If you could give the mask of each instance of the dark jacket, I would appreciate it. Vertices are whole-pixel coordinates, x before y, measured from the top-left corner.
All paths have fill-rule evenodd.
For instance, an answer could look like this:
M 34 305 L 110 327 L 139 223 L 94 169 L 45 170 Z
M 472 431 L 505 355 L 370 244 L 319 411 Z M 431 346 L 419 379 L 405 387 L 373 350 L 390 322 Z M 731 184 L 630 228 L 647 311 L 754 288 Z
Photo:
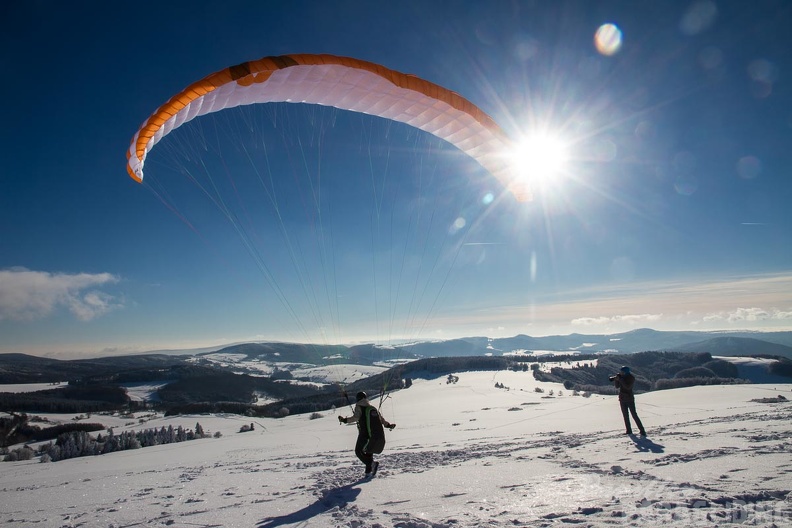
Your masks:
M 381 416 L 377 408 L 371 405 L 366 398 L 357 402 L 353 416 L 346 418 L 341 418 L 341 421 L 347 423 L 356 423 L 358 428 L 358 440 L 356 444 L 356 453 L 361 460 L 367 465 L 367 472 L 370 468 L 371 460 L 370 455 L 382 453 L 386 444 L 384 431 L 384 427 L 392 428 L 394 424 L 391 424 Z
M 357 403 L 354 410 L 353 416 L 343 419 L 344 423 L 357 423 L 359 433 L 361 436 L 372 437 L 372 430 L 377 424 L 371 420 L 372 417 L 381 424 L 379 428 L 386 427 L 392 427 L 390 423 L 382 417 L 374 406 L 370 405 L 369 400 L 364 398 Z
M 635 381 L 635 377 L 631 374 L 625 374 L 619 373 L 614 380 L 614 384 L 619 390 L 619 401 L 632 402 L 634 401 L 634 395 L 633 388 Z

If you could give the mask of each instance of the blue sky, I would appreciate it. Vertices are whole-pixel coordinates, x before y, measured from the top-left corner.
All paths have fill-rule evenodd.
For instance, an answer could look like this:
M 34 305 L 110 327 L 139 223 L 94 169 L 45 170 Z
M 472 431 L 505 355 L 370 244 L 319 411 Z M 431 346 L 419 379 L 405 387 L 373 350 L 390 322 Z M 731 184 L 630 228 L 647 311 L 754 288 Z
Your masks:
M 2 119 L 3 189 L 0 193 L 0 352 L 73 355 L 206 346 L 249 340 L 344 342 L 526 334 L 609 333 L 645 327 L 667 330 L 792 329 L 792 92 L 792 7 L 786 2 L 688 2 L 174 2 L 106 3 L 16 2 L 2 5 Z M 476 163 L 434 137 L 377 118 L 302 105 L 274 105 L 230 111 L 186 124 L 153 148 L 142 186 L 126 176 L 125 153 L 137 128 L 158 106 L 190 83 L 232 64 L 288 53 L 324 53 L 359 58 L 419 76 L 462 94 L 494 118 L 512 138 L 549 129 L 567 144 L 568 159 L 555 178 L 537 187 L 534 202 L 517 203 Z M 238 227 L 180 174 L 205 166 Z M 622 31 L 617 52 L 607 56 L 595 48 L 594 32 L 608 22 Z M 266 173 L 270 187 L 255 187 L 255 170 Z

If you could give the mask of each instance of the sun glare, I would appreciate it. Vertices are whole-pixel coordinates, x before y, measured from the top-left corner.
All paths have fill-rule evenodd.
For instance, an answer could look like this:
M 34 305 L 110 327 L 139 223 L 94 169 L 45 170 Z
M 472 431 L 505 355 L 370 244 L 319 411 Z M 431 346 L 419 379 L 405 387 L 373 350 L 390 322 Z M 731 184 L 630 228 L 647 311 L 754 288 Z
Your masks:
M 520 179 L 533 186 L 543 186 L 557 179 L 563 171 L 568 161 L 568 150 L 566 144 L 559 138 L 544 133 L 527 137 L 516 144 L 511 156 L 516 176 Z

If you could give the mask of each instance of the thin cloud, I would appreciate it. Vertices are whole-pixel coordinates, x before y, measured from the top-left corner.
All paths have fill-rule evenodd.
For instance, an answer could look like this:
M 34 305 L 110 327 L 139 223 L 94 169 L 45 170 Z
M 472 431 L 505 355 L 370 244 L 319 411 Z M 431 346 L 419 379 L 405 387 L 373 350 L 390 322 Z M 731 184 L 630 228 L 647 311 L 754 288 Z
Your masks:
M 661 330 L 679 330 L 695 326 L 701 329 L 724 330 L 728 329 L 787 330 L 792 323 L 792 312 L 789 305 L 792 288 L 792 273 L 780 273 L 738 277 L 723 277 L 705 281 L 699 279 L 600 285 L 536 296 L 530 303 L 518 303 L 467 310 L 463 313 L 448 314 L 439 320 L 444 326 L 468 333 L 475 328 L 482 331 L 502 326 L 518 332 L 532 331 L 532 335 L 548 335 L 573 332 L 585 328 L 608 333 L 631 330 L 641 325 Z
M 59 308 L 66 308 L 79 320 L 88 321 L 122 307 L 121 300 L 96 288 L 119 282 L 117 277 L 108 273 L 92 274 L 84 273 L 74 274 L 33 271 L 22 268 L 0 270 L 0 320 L 30 321 L 44 318 L 52 314 Z
M 751 322 L 775 320 L 792 320 L 792 311 L 784 311 L 776 309 L 766 310 L 755 306 L 750 308 L 739 308 L 730 312 L 722 311 L 709 314 L 702 318 L 706 322 L 726 322 L 730 323 Z
M 633 314 L 631 315 L 622 315 L 578 318 L 571 321 L 571 324 L 577 326 L 595 326 L 615 324 L 628 324 L 633 325 L 659 321 L 663 318 L 663 314 Z
M 770 319 L 770 313 L 760 308 L 747 308 L 749 309 L 739 308 L 730 314 L 728 318 L 729 322 L 746 321 L 758 321 Z
M 792 311 L 784 311 L 776 310 L 773 315 L 773 319 L 780 320 L 792 320 Z

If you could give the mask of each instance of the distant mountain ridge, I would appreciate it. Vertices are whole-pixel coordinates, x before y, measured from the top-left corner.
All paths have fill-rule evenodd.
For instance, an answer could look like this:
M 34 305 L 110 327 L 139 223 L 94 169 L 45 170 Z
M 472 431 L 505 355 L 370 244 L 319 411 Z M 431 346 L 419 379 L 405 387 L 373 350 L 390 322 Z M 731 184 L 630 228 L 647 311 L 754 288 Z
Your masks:
M 782 356 L 792 359 L 790 355 L 792 351 L 792 347 L 787 346 L 754 338 L 731 336 L 722 336 L 688 344 L 678 347 L 675 351 L 686 352 L 707 352 L 714 355 L 731 356 L 737 356 L 744 355 L 745 350 L 752 350 L 752 355 L 771 356 Z
M 538 350 L 633 353 L 653 350 L 682 351 L 694 344 L 698 344 L 698 350 L 723 355 L 757 355 L 766 354 L 779 355 L 792 359 L 792 331 L 774 332 L 747 332 L 663 331 L 644 328 L 622 333 L 598 335 L 574 334 L 558 336 L 535 337 L 520 335 L 510 338 L 493 339 L 490 344 L 493 349 L 508 351 L 517 349 Z M 722 351 L 714 350 L 719 345 L 726 344 L 729 337 L 738 339 Z M 716 340 L 708 344 L 703 344 L 711 340 Z
M 114 375 L 121 371 L 158 371 L 182 365 L 187 365 L 186 356 L 170 356 L 155 354 L 148 354 L 125 356 L 110 356 L 98 358 L 71 360 L 60 360 L 23 354 L 0 354 L 0 383 L 5 384 L 28 383 L 50 383 L 87 377 L 97 377 Z
M 715 355 L 737 356 L 742 355 L 772 355 L 792 358 L 792 332 L 711 332 L 689 331 L 660 331 L 649 329 L 638 329 L 632 331 L 614 334 L 575 334 L 537 337 L 522 335 L 506 338 L 471 337 L 437 342 L 425 342 L 402 346 L 412 353 L 424 357 L 465 356 L 490 354 L 495 355 L 516 351 L 554 351 L 574 353 L 619 353 L 624 354 L 648 351 L 686 351 L 709 352 Z
M 394 346 L 382 346 L 371 344 L 347 345 L 318 345 L 274 342 L 234 344 L 213 352 L 184 350 L 181 355 L 143 354 L 75 360 L 63 360 L 20 354 L 0 354 L 0 383 L 51 382 L 93 376 L 109 375 L 121 369 L 162 370 L 188 364 L 192 360 L 202 360 L 215 354 L 244 355 L 248 360 L 323 365 L 346 363 L 369 365 L 392 361 L 407 361 L 421 358 L 438 357 L 500 356 L 515 351 L 552 351 L 587 354 L 602 353 L 615 353 L 626 354 L 649 351 L 705 352 L 718 356 L 778 356 L 792 359 L 792 331 L 774 332 L 744 332 L 658 331 L 644 328 L 618 334 L 574 334 L 537 337 L 522 335 L 506 338 L 471 337 L 441 341 L 430 341 Z

